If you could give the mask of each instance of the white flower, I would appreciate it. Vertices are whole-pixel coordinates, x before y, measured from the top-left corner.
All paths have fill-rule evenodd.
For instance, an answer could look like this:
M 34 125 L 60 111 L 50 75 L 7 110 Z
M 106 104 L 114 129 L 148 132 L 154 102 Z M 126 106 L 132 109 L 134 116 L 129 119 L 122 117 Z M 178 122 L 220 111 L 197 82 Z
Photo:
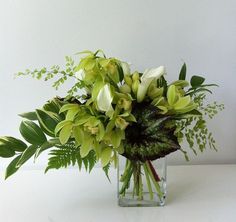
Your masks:
M 138 102 L 142 102 L 145 97 L 146 94 L 149 86 L 153 80 L 157 80 L 158 79 L 163 75 L 165 74 L 165 68 L 164 66 L 160 66 L 157 68 L 149 69 L 145 70 L 145 71 L 141 77 L 141 82 L 138 89 L 137 96 L 137 100 Z
M 110 86 L 111 85 L 107 84 L 103 86 L 100 90 L 97 97 L 97 105 L 99 110 L 107 112 L 113 110 L 111 103 L 112 103 L 113 97 L 110 90 Z
M 130 65 L 129 64 L 125 62 L 121 62 L 121 65 L 124 75 L 130 75 L 131 74 Z

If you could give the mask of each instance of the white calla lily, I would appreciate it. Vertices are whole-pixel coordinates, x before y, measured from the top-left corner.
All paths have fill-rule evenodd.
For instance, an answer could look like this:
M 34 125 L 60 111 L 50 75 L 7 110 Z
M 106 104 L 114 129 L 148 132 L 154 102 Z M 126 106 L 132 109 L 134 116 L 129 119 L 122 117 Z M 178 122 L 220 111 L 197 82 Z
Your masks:
M 100 90 L 97 97 L 97 105 L 99 110 L 107 112 L 113 110 L 111 103 L 112 103 L 113 97 L 111 93 L 110 86 L 111 85 L 107 84 L 103 86 Z
M 145 97 L 146 94 L 149 86 L 153 80 L 157 80 L 158 79 L 163 75 L 165 74 L 165 68 L 164 66 L 160 66 L 157 68 L 149 69 L 145 70 L 145 71 L 141 77 L 141 82 L 138 89 L 137 94 L 137 100 L 138 102 L 142 102 Z
M 124 75 L 130 75 L 131 74 L 130 65 L 126 62 L 121 62 L 121 65 Z

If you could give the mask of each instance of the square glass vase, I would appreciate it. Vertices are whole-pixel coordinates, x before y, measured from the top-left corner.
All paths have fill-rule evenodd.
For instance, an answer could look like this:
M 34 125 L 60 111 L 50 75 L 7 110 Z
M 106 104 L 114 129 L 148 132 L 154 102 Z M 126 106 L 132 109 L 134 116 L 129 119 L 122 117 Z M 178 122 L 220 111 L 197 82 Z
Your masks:
M 165 205 L 166 191 L 166 180 L 167 162 L 166 157 L 155 160 L 154 161 L 148 160 L 144 162 L 131 160 L 119 155 L 119 160 L 117 169 L 118 185 L 117 193 L 118 195 L 118 205 L 122 207 L 148 207 L 163 206 Z

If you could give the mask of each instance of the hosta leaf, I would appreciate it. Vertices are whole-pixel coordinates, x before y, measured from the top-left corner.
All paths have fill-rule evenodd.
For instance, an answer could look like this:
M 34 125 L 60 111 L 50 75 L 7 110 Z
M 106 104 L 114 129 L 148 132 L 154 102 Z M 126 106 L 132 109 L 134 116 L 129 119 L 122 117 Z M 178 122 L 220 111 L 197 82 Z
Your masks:
M 40 145 L 44 143 L 47 139 L 42 130 L 38 125 L 31 121 L 25 120 L 26 121 L 22 121 L 20 127 L 20 132 L 22 136 L 23 136 L 26 141 L 34 145 Z
M 29 146 L 22 154 L 21 157 L 17 163 L 16 166 L 17 167 L 19 168 L 20 167 L 34 155 L 38 147 L 34 145 Z
M 24 118 L 30 120 L 34 121 L 38 119 L 37 118 L 36 112 L 27 112 L 25 113 L 19 114 L 19 116 Z
M 55 135 L 55 129 L 57 125 L 61 120 L 60 116 L 58 114 L 48 111 L 37 109 L 36 112 L 38 119 L 40 125 L 43 131 L 48 135 L 52 137 L 56 136 Z
M 27 148 L 27 145 L 22 141 L 13 137 L 7 136 L 3 137 L 0 137 L 0 147 L 2 146 L 6 146 L 4 147 L 9 148 L 15 151 L 22 152 Z
M 107 147 L 102 151 L 101 156 L 101 161 L 102 167 L 104 167 L 110 162 L 112 153 L 112 149 L 109 147 Z
M 15 172 L 20 168 L 16 167 L 17 163 L 21 157 L 21 155 L 18 156 L 12 160 L 10 164 L 8 166 L 5 173 L 5 179 L 6 179 L 15 173 Z

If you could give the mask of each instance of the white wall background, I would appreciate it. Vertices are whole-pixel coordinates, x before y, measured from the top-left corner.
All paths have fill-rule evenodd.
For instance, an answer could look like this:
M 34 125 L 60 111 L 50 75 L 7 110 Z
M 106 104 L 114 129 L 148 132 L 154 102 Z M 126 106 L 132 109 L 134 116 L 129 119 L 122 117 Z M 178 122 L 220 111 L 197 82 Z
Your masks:
M 26 68 L 49 66 L 56 64 L 63 65 L 64 55 L 72 55 L 77 52 L 86 49 L 96 50 L 102 48 L 108 56 L 114 56 L 132 63 L 134 69 L 143 70 L 147 67 L 152 67 L 163 65 L 167 67 L 169 81 L 177 78 L 180 67 L 183 61 L 187 62 L 189 74 L 203 74 L 209 83 L 218 83 L 221 87 L 215 89 L 215 94 L 209 97 L 209 101 L 217 100 L 225 103 L 226 110 L 217 116 L 209 125 L 217 139 L 219 151 L 215 152 L 211 150 L 192 158 L 191 164 L 236 163 L 236 92 L 235 87 L 236 77 L 236 0 L 181 0 L 177 1 L 163 0 L 140 0 L 102 0 L 98 1 L 80 0 L 0 0 L 0 135 L 8 135 L 19 136 L 18 127 L 21 119 L 16 114 L 42 106 L 45 101 L 56 95 L 63 95 L 66 87 L 57 92 L 52 89 L 49 84 L 27 78 L 14 79 L 13 74 Z M 186 163 L 181 153 L 175 153 L 169 156 L 169 164 L 182 164 Z M 46 155 L 38 161 L 38 167 L 42 167 L 46 162 Z M 0 166 L 4 167 L 9 160 L 0 159 Z M 34 164 L 28 164 L 31 168 Z

